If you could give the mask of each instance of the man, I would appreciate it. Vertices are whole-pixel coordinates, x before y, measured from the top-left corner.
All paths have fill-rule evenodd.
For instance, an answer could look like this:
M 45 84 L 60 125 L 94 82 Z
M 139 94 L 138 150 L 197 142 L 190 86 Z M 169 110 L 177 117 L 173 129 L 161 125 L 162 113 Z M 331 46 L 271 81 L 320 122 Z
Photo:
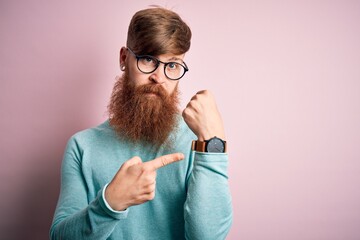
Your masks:
M 191 30 L 175 12 L 161 8 L 150 8 L 136 13 L 131 20 L 128 31 L 127 47 L 122 47 L 120 53 L 120 68 L 125 74 L 116 81 L 109 106 L 109 120 L 97 127 L 77 133 L 69 140 L 64 156 L 62 167 L 61 191 L 50 233 L 52 239 L 133 239 L 137 240 L 146 239 L 203 239 L 225 239 L 232 222 L 231 201 L 227 178 L 228 159 L 223 124 L 212 94 L 207 91 L 200 91 L 191 100 L 181 115 L 178 109 L 178 82 L 189 69 L 184 61 L 185 54 L 190 48 Z

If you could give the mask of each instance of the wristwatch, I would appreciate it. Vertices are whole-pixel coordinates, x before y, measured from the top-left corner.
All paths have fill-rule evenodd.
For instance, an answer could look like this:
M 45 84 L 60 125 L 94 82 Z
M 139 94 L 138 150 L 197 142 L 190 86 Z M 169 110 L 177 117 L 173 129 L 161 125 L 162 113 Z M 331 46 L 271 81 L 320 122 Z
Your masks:
M 216 137 L 211 138 L 208 140 L 203 141 L 195 140 L 192 141 L 192 150 L 199 152 L 206 152 L 221 153 L 225 153 L 226 151 L 226 141 L 223 140 L 215 136 Z

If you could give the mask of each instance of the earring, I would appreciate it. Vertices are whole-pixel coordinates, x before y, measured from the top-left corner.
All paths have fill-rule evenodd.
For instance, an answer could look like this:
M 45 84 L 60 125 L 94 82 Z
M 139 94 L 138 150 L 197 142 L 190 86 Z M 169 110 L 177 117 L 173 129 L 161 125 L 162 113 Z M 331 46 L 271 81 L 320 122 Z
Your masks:
M 121 67 L 121 71 L 124 71 L 125 70 L 125 66 L 123 64 Z

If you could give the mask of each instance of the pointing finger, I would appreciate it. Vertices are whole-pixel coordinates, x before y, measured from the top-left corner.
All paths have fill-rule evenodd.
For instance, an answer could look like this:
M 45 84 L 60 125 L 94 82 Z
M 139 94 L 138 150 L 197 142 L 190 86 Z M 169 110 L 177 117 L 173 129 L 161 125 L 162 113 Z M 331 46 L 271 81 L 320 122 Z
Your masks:
M 184 155 L 181 153 L 172 153 L 174 154 L 170 154 L 162 156 L 161 156 L 153 160 L 149 161 L 143 164 L 145 165 L 151 169 L 154 170 L 156 170 L 160 168 L 175 162 L 177 162 L 183 159 L 184 159 Z

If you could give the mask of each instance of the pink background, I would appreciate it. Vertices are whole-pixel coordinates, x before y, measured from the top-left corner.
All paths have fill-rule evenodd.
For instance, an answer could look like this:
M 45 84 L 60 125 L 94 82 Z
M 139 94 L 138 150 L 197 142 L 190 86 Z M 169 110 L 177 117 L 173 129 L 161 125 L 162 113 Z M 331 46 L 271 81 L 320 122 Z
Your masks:
M 183 107 L 198 90 L 209 89 L 216 95 L 226 126 L 230 160 L 230 180 L 234 209 L 234 224 L 227 239 L 258 240 L 320 240 L 345 240 L 360 239 L 360 2 L 351 0 L 315 1 L 186 1 L 90 1 L 86 0 L 74 1 L 26 1 L 2 0 L 0 4 L 0 186 L 0 239 L 48 239 L 48 233 L 59 190 L 60 164 L 67 139 L 75 132 L 98 124 L 106 119 L 106 108 L 116 74 L 120 73 L 118 65 L 118 51 L 125 41 L 127 27 L 133 12 L 153 4 L 174 8 L 188 22 L 193 31 L 193 46 L 185 59 L 191 70 L 180 83 Z

